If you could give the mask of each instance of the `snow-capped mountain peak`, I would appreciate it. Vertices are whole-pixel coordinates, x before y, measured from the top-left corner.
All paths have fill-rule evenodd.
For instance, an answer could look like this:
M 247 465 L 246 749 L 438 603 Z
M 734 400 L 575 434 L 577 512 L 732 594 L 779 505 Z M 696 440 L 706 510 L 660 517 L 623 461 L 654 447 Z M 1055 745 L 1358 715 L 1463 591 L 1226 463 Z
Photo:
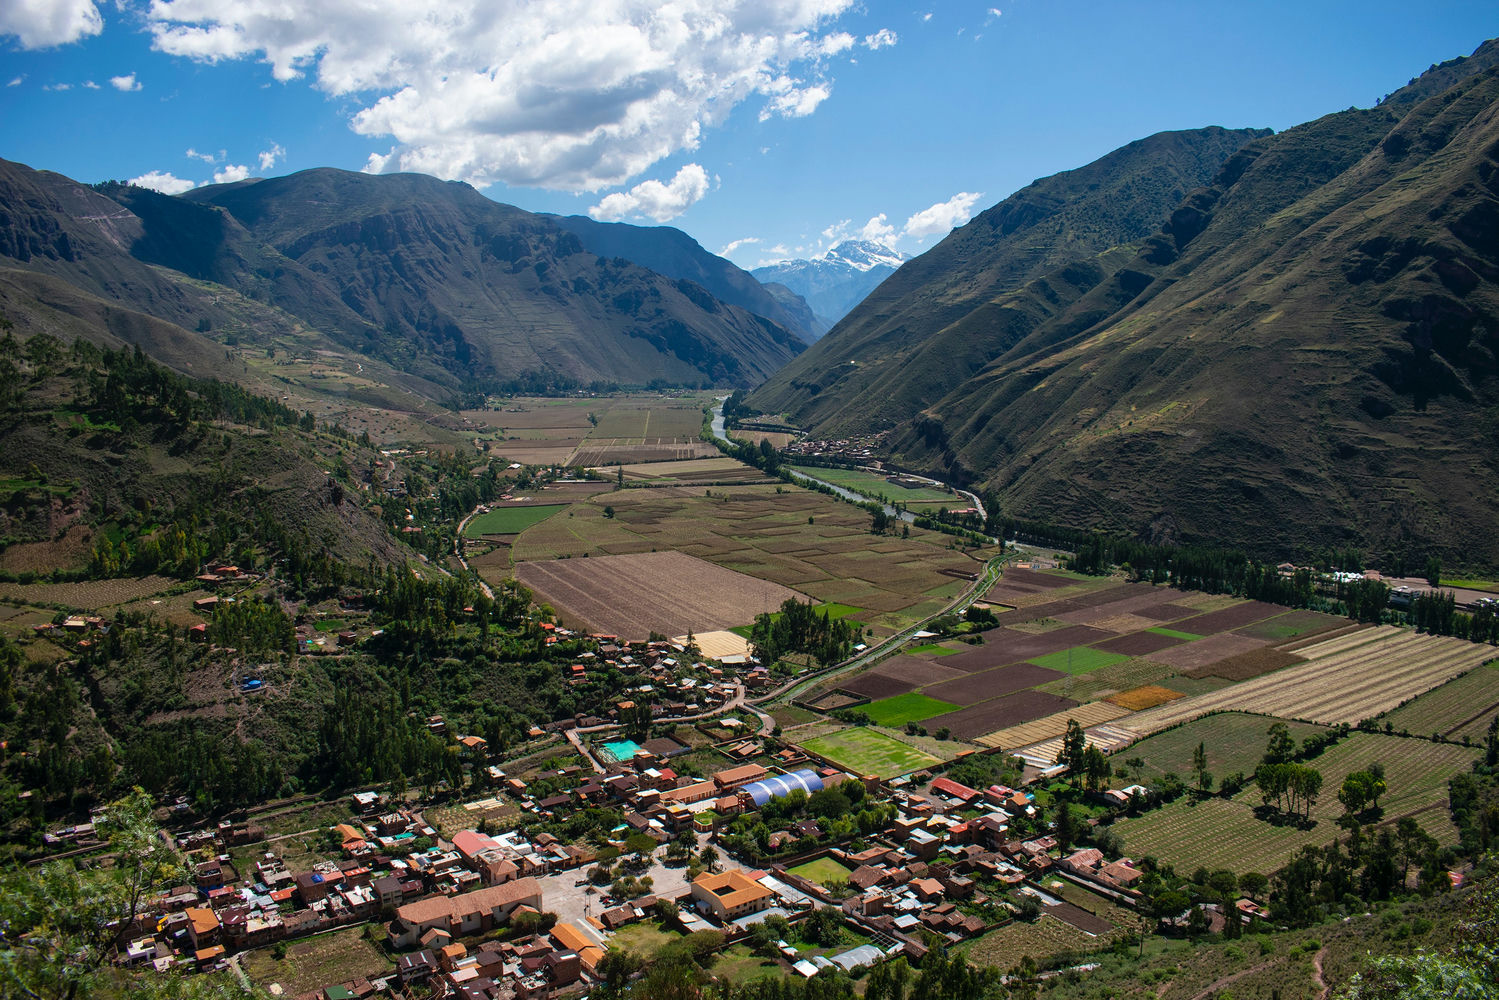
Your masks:
M 908 258 L 897 250 L 876 242 L 859 240 L 847 240 L 831 248 L 820 259 L 833 263 L 842 263 L 861 271 L 867 271 L 880 266 L 897 268 Z

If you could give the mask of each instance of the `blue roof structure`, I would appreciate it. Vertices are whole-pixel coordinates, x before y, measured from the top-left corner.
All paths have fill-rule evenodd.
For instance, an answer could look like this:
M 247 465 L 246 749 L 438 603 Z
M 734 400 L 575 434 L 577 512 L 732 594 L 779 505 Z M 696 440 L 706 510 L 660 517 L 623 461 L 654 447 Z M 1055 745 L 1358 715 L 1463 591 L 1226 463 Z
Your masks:
M 788 774 L 772 776 L 743 786 L 741 792 L 749 794 L 758 808 L 773 798 L 785 797 L 795 790 L 801 790 L 809 795 L 824 788 L 824 783 L 815 771 L 809 768 L 804 768 Z

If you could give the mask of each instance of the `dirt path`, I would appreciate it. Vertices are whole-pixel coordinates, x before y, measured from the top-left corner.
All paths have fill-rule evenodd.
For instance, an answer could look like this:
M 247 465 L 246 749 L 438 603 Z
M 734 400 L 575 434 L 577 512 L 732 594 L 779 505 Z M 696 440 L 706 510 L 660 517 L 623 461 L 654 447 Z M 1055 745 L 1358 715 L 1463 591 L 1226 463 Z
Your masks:
M 1266 961 L 1219 979 L 1192 996 L 1189 1000 L 1206 1000 L 1224 987 L 1247 975 L 1261 970 L 1273 964 L 1275 958 Z
M 1326 947 L 1324 946 L 1318 950 L 1313 959 L 1314 980 L 1318 990 L 1317 1000 L 1327 1000 L 1331 990 L 1330 986 L 1325 979 L 1323 969 L 1323 964 Z

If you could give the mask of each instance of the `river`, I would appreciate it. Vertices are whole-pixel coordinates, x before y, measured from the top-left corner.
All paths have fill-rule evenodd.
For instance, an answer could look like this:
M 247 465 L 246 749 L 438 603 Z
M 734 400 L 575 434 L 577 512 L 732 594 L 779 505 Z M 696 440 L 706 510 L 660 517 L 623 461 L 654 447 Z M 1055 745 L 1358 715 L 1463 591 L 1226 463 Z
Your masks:
M 788 473 L 794 477 L 828 487 L 836 494 L 855 503 L 875 503 L 875 499 L 810 475 L 787 469 Z M 736 443 L 726 434 L 725 419 L 723 415 L 723 402 L 728 397 L 719 397 L 712 413 L 711 428 L 714 436 L 723 441 L 732 444 Z M 883 504 L 886 515 L 911 523 L 915 521 L 915 515 L 908 511 L 897 513 L 896 509 L 888 504 Z M 975 509 L 983 511 L 984 509 L 978 497 L 972 493 L 955 489 L 956 494 L 967 499 Z M 936 486 L 946 488 L 947 485 L 935 480 L 928 480 Z

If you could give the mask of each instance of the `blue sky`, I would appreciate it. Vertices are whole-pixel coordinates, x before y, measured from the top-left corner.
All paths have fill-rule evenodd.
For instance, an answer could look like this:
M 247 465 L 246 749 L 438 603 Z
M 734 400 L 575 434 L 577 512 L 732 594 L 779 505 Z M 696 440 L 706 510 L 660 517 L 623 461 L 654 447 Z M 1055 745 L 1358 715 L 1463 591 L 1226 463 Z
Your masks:
M 813 256 L 844 236 L 872 235 L 914 254 L 1033 179 L 1084 163 L 1151 132 L 1211 125 L 1283 128 L 1353 105 L 1368 106 L 1435 62 L 1466 54 L 1499 30 L 1499 9 L 1490 3 L 1311 0 L 1243 3 L 1053 0 L 924 3 L 841 0 L 448 0 L 435 15 L 406 0 L 153 0 L 15 0 L 0 6 L 0 156 L 88 181 L 140 179 L 166 189 L 327 166 L 356 170 L 414 170 L 471 181 L 491 197 L 529 209 L 676 226 L 745 267 L 784 256 Z

